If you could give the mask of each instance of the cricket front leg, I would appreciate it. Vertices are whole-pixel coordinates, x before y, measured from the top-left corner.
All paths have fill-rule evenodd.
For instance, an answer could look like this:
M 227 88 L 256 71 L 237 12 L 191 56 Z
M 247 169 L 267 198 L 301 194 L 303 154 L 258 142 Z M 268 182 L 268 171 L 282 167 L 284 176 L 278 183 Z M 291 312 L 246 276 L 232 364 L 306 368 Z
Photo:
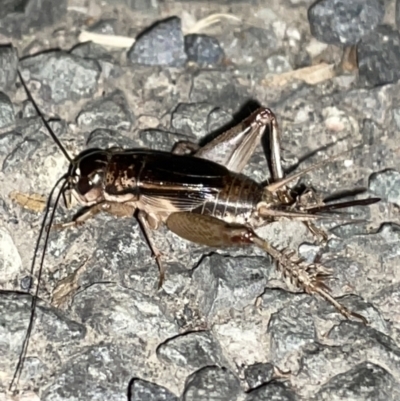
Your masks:
M 92 218 L 101 212 L 106 212 L 115 216 L 120 217 L 132 217 L 135 211 L 136 207 L 133 205 L 127 203 L 109 202 L 101 202 L 90 207 L 81 214 L 71 221 L 62 223 L 54 224 L 52 227 L 53 230 L 59 230 L 82 225 L 88 220 Z
M 309 294 L 318 294 L 330 303 L 343 315 L 349 319 L 353 317 L 360 320 L 365 324 L 369 323 L 363 316 L 351 311 L 337 301 L 330 294 L 329 289 L 323 280 L 330 275 L 330 271 L 319 264 L 308 264 L 295 257 L 293 253 L 287 252 L 283 252 L 274 247 L 266 241 L 262 239 L 250 228 L 245 226 L 228 224 L 221 220 L 213 217 L 187 212 L 178 212 L 170 215 L 166 222 L 167 227 L 173 232 L 184 239 L 197 243 L 213 247 L 255 245 L 269 254 L 277 263 L 278 267 L 282 274 L 286 277 L 295 285 Z

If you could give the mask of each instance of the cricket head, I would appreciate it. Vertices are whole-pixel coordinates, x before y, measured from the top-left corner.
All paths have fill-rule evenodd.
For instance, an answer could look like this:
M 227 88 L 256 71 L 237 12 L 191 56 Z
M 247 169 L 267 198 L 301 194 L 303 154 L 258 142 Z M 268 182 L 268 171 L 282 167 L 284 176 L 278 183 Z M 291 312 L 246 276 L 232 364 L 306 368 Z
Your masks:
M 70 207 L 72 203 L 72 199 L 76 200 L 79 204 L 86 206 L 90 206 L 98 203 L 104 200 L 104 192 L 106 172 L 108 161 L 109 153 L 106 151 L 98 149 L 90 149 L 80 154 L 71 162 L 67 179 L 68 183 L 65 192 L 67 196 L 67 207 Z

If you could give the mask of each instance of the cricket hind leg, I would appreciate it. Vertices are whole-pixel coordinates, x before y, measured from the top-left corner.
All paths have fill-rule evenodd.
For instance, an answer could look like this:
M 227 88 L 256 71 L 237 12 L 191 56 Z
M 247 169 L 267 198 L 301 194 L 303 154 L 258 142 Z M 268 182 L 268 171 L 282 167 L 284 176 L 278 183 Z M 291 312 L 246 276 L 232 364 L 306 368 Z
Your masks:
M 233 172 L 240 173 L 248 162 L 266 129 L 269 127 L 270 143 L 278 143 L 279 134 L 275 115 L 269 108 L 259 108 L 243 121 L 219 135 L 202 147 L 189 141 L 178 142 L 171 151 L 176 154 L 191 154 L 195 157 L 201 158 L 218 163 L 226 167 Z M 281 171 L 280 162 L 280 149 L 274 148 L 273 155 L 275 161 L 271 164 L 275 167 L 275 173 L 279 175 Z
M 255 245 L 266 252 L 277 262 L 278 268 L 284 276 L 289 279 L 292 283 L 309 294 L 317 294 L 333 305 L 340 313 L 348 319 L 352 317 L 360 320 L 365 324 L 369 323 L 363 316 L 349 310 L 330 295 L 330 291 L 324 281 L 330 275 L 330 271 L 318 263 L 308 264 L 298 258 L 294 257 L 293 252 L 280 251 L 266 241 L 260 238 L 251 228 L 241 225 L 232 225 L 214 217 L 187 212 L 177 212 L 170 215 L 166 222 L 167 227 L 177 235 L 187 240 L 197 243 L 213 247 L 242 246 L 251 245 Z

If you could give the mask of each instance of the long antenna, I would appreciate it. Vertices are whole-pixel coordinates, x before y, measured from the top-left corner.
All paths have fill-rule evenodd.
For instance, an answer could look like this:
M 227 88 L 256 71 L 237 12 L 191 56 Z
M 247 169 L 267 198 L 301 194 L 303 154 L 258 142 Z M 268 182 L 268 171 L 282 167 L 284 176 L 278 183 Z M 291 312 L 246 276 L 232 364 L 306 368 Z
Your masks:
M 19 358 L 13 377 L 9 386 L 9 390 L 13 391 L 14 385 L 18 383 L 22 370 L 24 361 L 29 344 L 31 334 L 33 327 L 42 273 L 46 251 L 48 245 L 51 227 L 56 211 L 60 199 L 68 182 L 68 175 L 65 175 L 60 178 L 52 189 L 46 205 L 46 210 L 43 221 L 36 244 L 33 258 L 31 264 L 30 275 L 33 280 L 35 266 L 43 234 L 45 233 L 45 238 L 42 255 L 41 255 L 36 288 L 31 300 L 30 313 L 30 320 L 23 343 Z M 36 112 L 41 119 L 49 134 L 69 162 L 73 164 L 73 160 L 57 137 L 44 117 L 29 90 L 25 82 L 19 69 L 17 69 L 18 76 L 28 98 L 33 105 Z M 51 212 L 50 212 L 52 200 L 57 188 L 64 179 L 64 181 L 56 198 L 54 206 Z M 50 220 L 48 225 L 46 227 L 46 222 L 48 217 L 50 213 Z M 29 292 L 31 288 L 31 283 L 27 291 Z
M 31 301 L 31 314 L 29 323 L 20 354 L 19 358 L 9 389 L 11 392 L 13 389 L 14 383 L 17 383 L 21 374 L 25 356 L 28 348 L 30 337 L 33 327 L 35 313 L 43 265 L 50 234 L 51 226 L 60 199 L 65 187 L 69 183 L 66 179 L 67 175 L 65 175 L 59 179 L 51 192 L 47 202 L 46 211 L 35 248 L 34 256 L 32 260 L 30 274 L 33 279 L 34 268 L 36 263 L 36 259 L 42 237 L 46 228 L 46 235 L 39 267 L 36 289 Z M 50 223 L 46 226 L 46 221 L 50 212 L 51 202 L 55 191 L 62 180 L 65 180 L 58 194 L 52 211 L 50 215 Z M 30 284 L 28 291 L 29 291 L 31 286 Z
M 32 96 L 22 76 L 21 72 L 17 68 L 18 75 L 21 83 L 29 99 L 33 105 L 37 114 L 39 115 L 52 138 L 64 155 L 69 162 L 72 163 L 72 159 L 60 141 L 54 133 L 46 119 L 44 117 Z

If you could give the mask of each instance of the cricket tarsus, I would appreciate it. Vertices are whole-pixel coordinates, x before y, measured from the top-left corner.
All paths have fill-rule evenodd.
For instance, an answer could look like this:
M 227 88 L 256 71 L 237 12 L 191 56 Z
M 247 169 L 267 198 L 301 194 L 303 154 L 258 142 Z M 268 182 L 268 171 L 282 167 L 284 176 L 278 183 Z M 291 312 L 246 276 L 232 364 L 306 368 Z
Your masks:
M 119 217 L 137 217 L 160 269 L 160 285 L 164 279 L 165 270 L 161 253 L 152 241 L 151 232 L 162 224 L 180 237 L 196 243 L 216 247 L 255 245 L 275 259 L 282 274 L 298 287 L 310 294 L 319 294 L 347 318 L 355 317 L 366 323 L 366 319 L 344 307 L 329 294 L 329 290 L 324 280 L 331 273 L 319 263 L 308 264 L 295 257 L 293 252 L 279 250 L 258 236 L 254 230 L 258 227 L 283 218 L 300 218 L 313 231 L 312 219 L 317 218 L 316 213 L 330 206 L 316 202 L 307 203 L 288 188 L 288 184 L 302 175 L 315 169 L 338 157 L 332 157 L 289 177 L 284 177 L 280 156 L 280 137 L 275 116 L 269 108 L 260 108 L 244 121 L 202 147 L 189 143 L 175 149 L 176 154 L 151 150 L 97 149 L 82 153 L 72 161 L 42 116 L 44 122 L 50 134 L 70 162 L 69 172 L 61 192 L 57 195 L 56 206 L 65 188 L 86 210 L 72 222 L 55 225 L 59 229 L 81 224 L 98 213 L 104 211 Z M 271 152 L 271 183 L 265 187 L 241 173 L 265 131 L 270 136 Z M 17 380 L 23 364 L 22 359 L 26 353 L 33 324 L 30 322 L 13 383 Z M 35 295 L 32 300 L 31 318 L 34 314 L 44 257 L 43 252 Z M 45 250 L 47 245 L 50 230 L 56 208 L 54 206 L 50 224 L 46 229 Z M 36 105 L 28 91 L 29 98 Z M 20 74 L 22 84 L 27 89 Z

